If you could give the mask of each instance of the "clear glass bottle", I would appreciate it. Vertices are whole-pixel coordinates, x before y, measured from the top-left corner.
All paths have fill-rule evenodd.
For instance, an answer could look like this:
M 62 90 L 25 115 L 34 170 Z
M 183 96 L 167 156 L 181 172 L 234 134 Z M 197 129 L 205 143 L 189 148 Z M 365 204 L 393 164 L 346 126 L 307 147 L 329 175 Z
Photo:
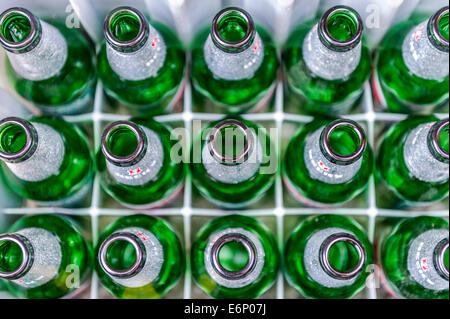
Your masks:
M 114 100 L 126 106 L 135 115 L 154 115 L 172 111 L 182 100 L 184 84 L 185 62 L 185 54 L 181 44 L 174 34 L 166 27 L 154 21 L 150 24 L 140 11 L 131 7 L 118 7 L 110 12 L 105 21 L 104 32 L 106 40 L 99 53 L 99 71 L 106 93 Z
M 192 59 L 192 77 L 195 101 L 205 106 L 209 100 L 215 107 L 219 106 L 224 113 L 240 113 L 252 110 L 257 111 L 265 107 L 273 96 L 278 69 L 278 60 L 275 45 L 269 34 L 259 26 L 255 26 L 253 19 L 246 11 L 240 8 L 230 7 L 222 10 L 214 18 L 210 29 L 199 33 L 193 42 Z
M 88 111 L 93 103 L 94 87 L 96 80 L 95 52 L 92 45 L 80 30 L 67 27 L 59 21 L 48 20 L 49 22 L 41 20 L 24 8 L 11 8 L 0 14 L 0 44 L 6 50 L 7 56 L 6 68 L 9 80 L 20 95 L 36 104 L 41 110 L 47 113 L 66 114 L 76 114 Z

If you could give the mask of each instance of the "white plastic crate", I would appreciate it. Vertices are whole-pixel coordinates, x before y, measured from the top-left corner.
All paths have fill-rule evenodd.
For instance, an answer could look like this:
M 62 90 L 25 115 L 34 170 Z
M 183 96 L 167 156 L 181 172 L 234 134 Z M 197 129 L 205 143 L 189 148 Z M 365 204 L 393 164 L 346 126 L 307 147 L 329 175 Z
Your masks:
M 217 11 L 229 5 L 236 5 L 248 10 L 256 20 L 270 30 L 280 45 L 294 26 L 313 17 L 333 5 L 344 4 L 352 6 L 359 11 L 366 23 L 377 13 L 379 20 L 378 27 L 365 29 L 371 47 L 375 47 L 391 24 L 408 18 L 415 8 L 430 14 L 445 5 L 447 1 L 405 0 L 242 0 L 133 0 L 61 0 L 55 1 L 1 0 L 0 11 L 13 6 L 23 6 L 41 17 L 55 16 L 76 23 L 79 18 L 83 26 L 97 45 L 103 40 L 102 30 L 104 18 L 110 10 L 119 5 L 131 5 L 148 14 L 152 19 L 161 21 L 176 30 L 188 49 L 189 43 L 196 31 L 210 22 Z M 302 217 L 322 213 L 340 214 L 355 217 L 367 230 L 370 239 L 373 243 L 380 231 L 376 226 L 385 218 L 424 215 L 448 217 L 448 198 L 430 208 L 410 211 L 391 210 L 377 207 L 374 179 L 372 177 L 367 191 L 358 197 L 358 204 L 354 206 L 355 200 L 341 208 L 325 209 L 306 208 L 292 202 L 278 175 L 274 186 L 264 200 L 247 210 L 238 212 L 260 219 L 272 229 L 282 248 L 287 237 Z M 206 298 L 205 294 L 193 283 L 190 270 L 189 253 L 195 232 L 208 220 L 232 212 L 218 209 L 205 201 L 194 190 L 188 175 L 182 198 L 168 207 L 149 211 L 153 215 L 168 219 L 178 230 L 184 242 L 188 258 L 187 271 L 182 282 L 169 294 L 168 298 Z M 116 217 L 132 214 L 131 210 L 122 207 L 102 191 L 97 176 L 92 190 L 90 206 L 76 209 L 66 209 L 35 207 L 29 202 L 10 200 L 0 184 L 0 231 L 4 230 L 14 221 L 24 215 L 56 212 L 80 217 L 88 227 L 85 231 L 95 244 L 104 226 Z M 279 82 L 277 86 L 274 105 L 267 113 L 245 114 L 243 118 L 277 128 L 279 133 L 277 147 L 282 157 L 283 150 L 299 126 L 312 120 L 311 116 L 296 114 L 294 110 L 284 108 L 283 83 Z M 122 111 L 113 114 L 107 107 L 101 83 L 99 81 L 96 91 L 93 113 L 64 117 L 70 122 L 80 124 L 91 132 L 90 140 L 94 149 L 98 149 L 101 133 L 106 123 L 130 118 Z M 362 105 L 352 114 L 342 116 L 362 123 L 368 135 L 370 144 L 375 150 L 382 127 L 385 123 L 394 123 L 405 118 L 406 115 L 375 112 L 369 84 L 367 83 Z M 224 114 L 198 113 L 193 110 L 191 86 L 187 80 L 184 96 L 184 108 L 182 112 L 158 116 L 156 120 L 168 123 L 173 127 L 183 126 L 190 131 L 194 120 L 212 121 L 222 118 Z M 281 270 L 276 285 L 262 297 L 268 298 L 297 298 L 301 296 L 285 282 Z M 94 272 L 91 282 L 90 291 L 80 296 L 94 299 L 107 296 Z M 365 289 L 357 298 L 384 298 L 387 294 L 382 288 L 378 289 L 372 286 Z M 0 85 L 13 93 L 7 81 L 4 69 L 4 51 L 0 49 Z M 449 114 L 441 113 L 438 117 L 443 118 Z M 18 97 L 25 104 L 32 107 L 29 103 Z

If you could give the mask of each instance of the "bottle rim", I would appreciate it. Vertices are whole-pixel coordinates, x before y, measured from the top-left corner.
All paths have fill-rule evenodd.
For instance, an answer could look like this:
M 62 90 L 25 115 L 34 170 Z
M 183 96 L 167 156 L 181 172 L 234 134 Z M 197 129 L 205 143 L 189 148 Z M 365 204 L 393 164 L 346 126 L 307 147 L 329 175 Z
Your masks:
M 346 165 L 352 164 L 362 156 L 366 148 L 367 144 L 366 136 L 364 131 L 361 126 L 357 123 L 351 120 L 344 119 L 340 119 L 332 122 L 322 131 L 320 139 L 320 147 L 323 154 L 327 159 L 334 163 Z M 352 128 L 357 135 L 359 139 L 360 143 L 356 149 L 352 154 L 346 155 L 340 155 L 334 152 L 331 146 L 330 138 L 335 129 L 336 129 L 342 126 L 348 126 Z
M 26 38 L 20 42 L 16 42 L 10 41 L 4 36 L 2 31 L 0 29 L 0 44 L 8 51 L 14 53 L 25 53 L 30 51 L 38 45 L 42 37 L 42 27 L 39 19 L 35 16 L 28 10 L 24 8 L 18 7 L 14 7 L 4 11 L 0 16 L 0 28 L 10 16 L 15 15 L 21 15 L 27 18 L 30 24 L 30 32 Z
M 127 53 L 134 52 L 138 50 L 144 46 L 148 38 L 149 34 L 149 24 L 146 18 L 140 11 L 135 8 L 128 6 L 121 6 L 112 10 L 105 19 L 104 24 L 104 35 L 109 45 L 114 49 L 120 52 Z M 138 33 L 134 39 L 128 41 L 124 41 L 118 40 L 112 31 L 110 27 L 115 18 L 124 13 L 128 13 L 134 15 L 138 19 L 140 24 Z
M 32 254 L 33 256 L 33 249 L 31 245 L 25 237 L 15 234 L 5 234 L 0 236 L 0 241 L 9 241 L 14 243 L 20 247 L 22 254 L 22 261 L 20 265 L 16 270 L 9 272 L 0 272 L 0 279 L 16 279 L 22 276 L 29 270 L 32 265 L 33 261 Z
M 113 234 L 106 239 L 102 244 L 99 250 L 99 259 L 100 265 L 105 272 L 110 275 L 114 277 L 123 278 L 128 278 L 133 276 L 141 270 L 145 263 L 145 255 L 146 253 L 145 248 L 140 241 L 138 237 L 130 233 L 121 232 Z M 132 266 L 128 269 L 122 271 L 116 270 L 109 266 L 107 259 L 107 252 L 110 246 L 117 241 L 126 241 L 130 243 L 134 248 L 136 253 L 136 260 Z
M 24 147 L 20 151 L 13 153 L 7 153 L 0 150 L 0 159 L 9 162 L 14 163 L 21 162 L 29 158 L 33 155 L 37 148 L 38 142 L 38 136 L 36 130 L 33 125 L 29 122 L 25 120 L 15 117 L 9 117 L 0 121 L 0 131 L 5 127 L 12 125 L 16 125 L 21 127 L 24 131 L 26 135 L 26 141 Z
M 212 262 L 213 267 L 221 276 L 227 279 L 239 279 L 244 277 L 252 271 L 256 265 L 256 249 L 250 239 L 243 235 L 238 233 L 230 233 L 232 234 L 227 234 L 219 238 L 214 244 L 211 250 Z M 248 257 L 248 261 L 246 265 L 241 269 L 237 271 L 230 271 L 225 269 L 221 264 L 219 258 L 219 253 L 222 247 L 226 244 L 231 242 L 236 242 L 240 243 L 247 249 Z
M 435 261 L 434 259 L 436 269 L 437 269 L 439 274 L 445 278 L 447 280 L 449 280 L 449 269 L 446 267 L 445 262 L 445 253 L 449 248 L 449 240 L 450 239 L 446 238 L 437 245 L 435 252 Z
M 347 280 L 355 277 L 360 274 L 366 264 L 367 256 L 366 252 L 361 242 L 357 238 L 352 235 L 345 233 L 340 233 L 329 236 L 322 244 L 320 250 L 320 261 L 321 265 L 326 272 L 331 276 L 337 279 Z M 336 269 L 331 265 L 330 258 L 330 250 L 333 246 L 340 242 L 345 242 L 349 243 L 355 247 L 357 251 L 359 256 L 359 260 L 356 266 L 351 270 L 347 272 L 343 272 Z
M 238 7 L 228 7 L 218 12 L 212 21 L 211 30 L 211 37 L 214 44 L 221 50 L 228 53 L 238 53 L 246 50 L 252 43 L 256 33 L 255 25 L 253 19 L 249 13 L 243 9 Z M 247 25 L 247 30 L 245 36 L 241 40 L 233 42 L 225 40 L 220 34 L 219 29 L 219 25 L 221 21 L 225 17 L 231 14 L 236 14 L 243 18 Z
M 318 24 L 319 39 L 326 47 L 332 50 L 337 51 L 343 52 L 351 50 L 357 46 L 361 42 L 364 27 L 362 19 L 358 12 L 349 6 L 339 5 L 340 6 L 335 6 L 326 11 L 324 15 L 321 18 Z M 356 30 L 354 35 L 350 39 L 343 41 L 337 40 L 332 37 L 328 29 L 328 22 L 331 17 L 337 13 L 341 12 L 346 12 L 344 13 L 349 14 L 356 24 Z
M 254 138 L 252 133 L 247 125 L 240 121 L 233 119 L 228 119 L 223 121 L 222 121 L 213 127 L 209 137 L 208 143 L 210 152 L 213 157 L 221 163 L 227 165 L 231 165 L 240 164 L 247 160 L 251 153 L 254 147 Z M 215 142 L 219 135 L 221 130 L 230 126 L 235 126 L 244 133 L 245 137 L 245 143 L 244 148 L 241 153 L 234 156 L 227 156 L 217 149 Z
M 135 164 L 141 160 L 144 156 L 146 152 L 147 143 L 147 139 L 144 133 L 140 127 L 132 122 L 128 121 L 117 121 L 107 126 L 103 133 L 101 140 L 101 148 L 102 152 L 107 160 L 113 164 L 120 166 L 131 166 Z M 108 145 L 108 141 L 111 135 L 116 131 L 121 128 L 125 128 L 133 132 L 137 140 L 137 146 L 135 150 L 130 155 L 126 156 L 118 156 L 114 154 L 109 150 Z
M 449 119 L 447 118 L 435 123 L 429 132 L 428 137 L 428 146 L 431 153 L 436 159 L 440 161 L 445 163 L 449 163 L 449 153 L 444 150 L 440 142 L 440 134 L 445 127 L 449 125 Z
M 427 32 L 428 38 L 434 47 L 441 51 L 445 52 L 449 52 L 449 40 L 444 38 L 441 33 L 439 28 L 439 24 L 444 15 L 449 14 L 449 6 L 447 6 L 442 8 L 438 11 L 429 19 L 428 23 Z

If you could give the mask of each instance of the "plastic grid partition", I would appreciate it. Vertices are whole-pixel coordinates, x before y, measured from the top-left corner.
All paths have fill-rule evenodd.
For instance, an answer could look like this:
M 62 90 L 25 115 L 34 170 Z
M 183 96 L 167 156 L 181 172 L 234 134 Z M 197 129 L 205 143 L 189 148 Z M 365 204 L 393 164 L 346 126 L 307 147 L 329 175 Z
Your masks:
M 307 216 L 321 213 L 338 214 L 350 216 L 361 216 L 367 219 L 366 229 L 370 240 L 374 243 L 376 239 L 376 226 L 377 218 L 390 217 L 411 217 L 419 215 L 426 215 L 448 218 L 448 209 L 425 208 L 421 210 L 405 211 L 387 209 L 377 207 L 374 177 L 370 179 L 368 189 L 363 196 L 367 196 L 366 200 L 367 206 L 362 208 L 348 207 L 321 209 L 301 207 L 286 207 L 285 202 L 285 190 L 280 174 L 277 174 L 274 189 L 274 207 L 260 209 L 254 208 L 238 212 L 255 217 L 262 217 L 267 216 L 274 217 L 276 221 L 276 236 L 281 250 L 286 239 L 285 228 L 285 218 L 291 216 Z M 184 241 L 187 258 L 187 269 L 184 277 L 183 294 L 184 299 L 191 299 L 194 285 L 190 269 L 190 251 L 192 239 L 192 218 L 198 216 L 214 218 L 232 212 L 222 210 L 218 208 L 197 208 L 192 204 L 193 192 L 191 179 L 188 173 L 185 182 L 182 207 L 170 207 L 151 210 L 150 214 L 163 217 L 172 216 L 180 216 L 183 220 Z M 85 216 L 90 218 L 91 224 L 92 242 L 96 244 L 99 236 L 100 220 L 101 216 L 122 216 L 132 213 L 128 208 L 106 208 L 102 206 L 102 192 L 100 186 L 99 175 L 94 180 L 91 203 L 89 207 L 71 209 L 65 208 L 28 207 L 0 209 L 0 214 L 11 215 L 25 215 L 56 212 L 69 215 Z M 286 113 L 284 107 L 284 90 L 282 81 L 278 81 L 275 94 L 275 104 L 273 112 L 248 114 L 242 115 L 246 119 L 258 122 L 274 122 L 278 132 L 278 140 L 275 146 L 281 159 L 281 147 L 285 142 L 282 134 L 287 122 L 299 125 L 310 122 L 314 117 L 305 115 Z M 103 124 L 101 123 L 129 119 L 128 115 L 104 113 L 105 100 L 102 85 L 99 81 L 96 88 L 94 107 L 92 113 L 63 117 L 68 121 L 76 124 L 92 122 L 93 130 L 94 148 L 98 150 Z M 366 88 L 363 98 L 361 112 L 342 116 L 341 117 L 365 123 L 370 144 L 375 149 L 376 136 L 375 131 L 375 124 L 379 122 L 397 122 L 404 119 L 407 115 L 375 112 L 374 110 L 370 85 L 366 82 Z M 225 114 L 211 113 L 199 113 L 193 111 L 193 106 L 191 86 L 187 78 L 184 96 L 184 107 L 183 112 L 157 116 L 156 120 L 162 122 L 183 122 L 187 131 L 191 132 L 193 120 L 213 121 L 225 117 Z M 275 286 L 276 298 L 281 299 L 286 297 L 286 283 L 281 269 Z M 100 283 L 94 271 L 91 281 L 90 292 L 90 298 L 95 299 L 99 298 Z M 359 295 L 360 298 L 376 299 L 381 297 L 374 285 L 365 289 L 365 295 Z M 441 112 L 438 117 L 443 118 L 449 115 Z

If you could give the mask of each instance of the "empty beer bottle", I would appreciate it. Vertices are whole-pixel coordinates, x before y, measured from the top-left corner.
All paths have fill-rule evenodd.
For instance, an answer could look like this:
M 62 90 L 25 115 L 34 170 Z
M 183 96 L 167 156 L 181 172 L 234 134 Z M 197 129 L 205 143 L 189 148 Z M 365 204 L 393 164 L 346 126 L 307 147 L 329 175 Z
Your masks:
M 184 272 L 185 266 L 185 259 L 183 250 L 179 239 L 167 223 L 160 219 L 151 216 L 140 214 L 120 218 L 109 226 L 101 236 L 96 251 L 97 258 L 96 265 L 97 272 L 104 286 L 110 293 L 119 298 L 130 299 L 151 299 L 162 298 L 176 283 Z
M 337 215 L 320 215 L 309 218 L 302 222 L 290 236 L 286 244 L 284 253 L 285 271 L 288 282 L 308 298 L 350 298 L 364 288 L 369 273 L 368 268 L 373 262 L 373 251 L 372 246 L 364 230 L 354 221 L 346 217 Z
M 26 9 L 20 8 L 12 8 L 3 12 L 0 16 L 0 43 L 5 49 L 8 57 L 6 67 L 9 78 L 18 93 L 25 98 L 33 102 L 45 112 L 63 114 L 73 114 L 85 111 L 92 105 L 96 71 L 94 60 L 95 53 L 90 43 L 80 30 L 66 27 L 61 21 L 46 22 L 39 19 Z
M 447 220 L 435 217 L 422 216 L 403 220 L 397 224 L 391 233 L 383 239 L 380 245 L 379 259 L 382 267 L 384 276 L 387 281 L 389 292 L 397 297 L 424 299 L 449 299 L 449 225 Z
M 203 196 L 212 203 L 227 208 L 241 208 L 246 207 L 254 203 L 263 196 L 273 183 L 277 167 L 277 157 L 269 136 L 263 128 L 252 122 L 238 118 L 231 118 L 215 122 L 209 125 L 194 141 L 191 153 L 191 162 L 190 166 L 194 184 Z
M 316 119 L 303 127 L 291 141 L 288 146 L 283 163 L 283 175 L 286 187 L 297 200 L 306 205 L 320 207 L 341 204 L 352 199 L 364 190 L 372 173 L 373 165 L 372 151 L 367 141 L 364 130 L 354 121 L 341 119 L 335 121 Z
M 413 18 L 394 27 L 385 37 L 376 58 L 376 68 L 373 79 L 373 90 L 376 101 L 382 106 L 387 107 L 389 111 L 402 113 L 419 112 L 429 112 L 448 101 L 449 94 L 449 8 L 447 5 L 427 20 Z
M 363 23 L 359 15 L 354 9 L 344 6 L 336 6 L 327 11 L 316 24 L 310 23 L 303 24 L 292 33 L 287 42 L 283 51 L 283 58 L 289 90 L 301 101 L 301 105 L 307 112 L 317 114 L 342 113 L 347 112 L 357 103 L 363 92 L 363 85 L 368 78 L 371 70 L 371 59 L 369 51 L 363 40 Z
M 5 279 L 8 288 L 15 296 L 23 298 L 60 298 L 72 292 L 81 285 L 91 274 L 91 249 L 71 220 L 57 215 L 44 214 L 24 217 L 18 221 L 9 229 L 7 234 L 0 234 L 0 279 Z
M 436 117 L 432 116 L 412 116 L 391 127 L 384 138 L 379 148 L 377 158 L 377 175 L 394 194 L 399 205 L 414 206 L 428 204 L 442 199 L 448 196 L 449 192 L 449 118 L 439 121 Z
M 36 201 L 46 205 L 73 205 L 80 201 L 86 195 L 90 188 L 93 175 L 93 162 L 88 144 L 82 132 L 75 126 L 66 122 L 62 119 L 48 117 L 34 118 L 27 121 L 19 118 L 12 117 L 0 120 L 0 156 L 3 172 L 11 188 L 22 197 Z
M 153 21 L 150 25 L 143 14 L 135 8 L 127 7 L 118 7 L 110 12 L 105 21 L 104 30 L 106 41 L 102 46 L 99 55 L 99 72 L 107 94 L 114 99 L 128 107 L 130 111 L 136 114 L 155 114 L 170 110 L 178 103 L 182 96 L 182 85 L 185 69 L 185 55 L 180 42 L 172 32 L 166 27 Z
M 275 46 L 269 34 L 260 27 L 255 25 L 251 16 L 243 9 L 231 7 L 222 10 L 214 17 L 210 30 L 204 30 L 194 40 L 192 55 L 192 74 L 193 84 L 197 94 L 205 97 L 215 105 L 221 107 L 224 112 L 231 113 L 241 113 L 252 108 L 256 111 L 267 105 L 274 91 L 278 68 L 278 60 Z
M 263 224 L 252 218 L 238 215 L 230 215 L 215 219 L 203 227 L 196 238 L 192 248 L 192 273 L 196 282 L 203 291 L 214 298 L 257 298 L 269 289 L 275 281 L 278 273 L 279 261 L 279 255 L 276 242 L 272 234 Z
M 144 120 L 134 119 L 130 121 L 120 121 L 110 124 L 104 131 L 101 142 L 101 148 L 98 152 L 97 159 L 98 170 L 101 174 L 102 182 L 105 191 L 124 205 L 133 208 L 151 208 L 163 206 L 176 197 L 182 191 L 185 172 L 184 162 L 175 162 L 171 157 L 172 148 L 179 142 L 172 137 L 168 127 L 152 120 Z

